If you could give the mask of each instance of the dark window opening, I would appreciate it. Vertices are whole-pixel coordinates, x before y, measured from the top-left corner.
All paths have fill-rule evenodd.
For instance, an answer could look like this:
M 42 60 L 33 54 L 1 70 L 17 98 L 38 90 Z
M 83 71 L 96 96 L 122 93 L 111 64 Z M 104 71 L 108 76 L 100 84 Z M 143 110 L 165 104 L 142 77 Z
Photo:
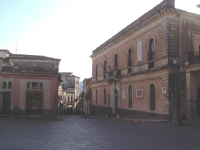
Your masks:
M 128 73 L 131 73 L 132 59 L 131 54 L 132 56 L 131 51 L 131 49 L 129 49 L 128 54 Z
M 12 82 L 8 82 L 8 89 L 12 89 Z
M 154 40 L 152 37 L 149 43 L 149 58 L 148 56 L 149 61 L 150 61 L 148 65 L 149 65 L 149 68 L 153 68 L 154 66 L 154 61 L 152 60 L 155 60 L 155 49 Z
M 149 92 L 150 96 L 149 94 L 150 98 L 150 110 L 155 110 L 155 88 L 154 84 L 151 84 L 150 87 L 150 94 Z
M 38 82 L 32 82 L 32 89 L 38 89 Z
M 4 81 L 3 84 L 3 89 L 6 89 L 7 87 L 7 82 Z
M 117 70 L 118 68 L 118 56 L 119 55 L 115 54 L 114 61 L 114 70 Z
M 30 89 L 30 82 L 27 82 L 27 89 Z
M 106 89 L 104 89 L 104 105 L 106 105 Z
M 40 82 L 40 89 L 43 89 L 43 84 L 44 83 Z
M 98 65 L 96 65 L 96 70 L 95 79 L 97 82 L 98 72 Z
M 129 99 L 129 103 L 128 104 L 129 108 L 132 108 L 132 88 L 133 87 L 129 86 L 128 93 L 129 97 L 128 97 Z

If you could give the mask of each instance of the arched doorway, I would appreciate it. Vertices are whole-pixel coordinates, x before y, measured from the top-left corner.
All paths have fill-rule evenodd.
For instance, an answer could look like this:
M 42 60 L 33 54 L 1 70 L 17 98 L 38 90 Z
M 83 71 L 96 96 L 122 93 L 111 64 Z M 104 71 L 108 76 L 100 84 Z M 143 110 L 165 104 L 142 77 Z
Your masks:
M 115 89 L 115 114 L 118 114 L 118 91 L 119 90 Z

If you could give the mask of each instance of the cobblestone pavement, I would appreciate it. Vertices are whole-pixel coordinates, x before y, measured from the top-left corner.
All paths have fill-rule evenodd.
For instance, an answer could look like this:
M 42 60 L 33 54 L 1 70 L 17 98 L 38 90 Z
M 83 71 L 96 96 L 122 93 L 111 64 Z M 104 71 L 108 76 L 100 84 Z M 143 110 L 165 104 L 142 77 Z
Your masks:
M 186 125 L 178 127 L 173 126 L 169 123 L 138 123 L 123 121 L 107 119 L 88 118 L 84 117 L 74 116 L 63 116 L 63 121 L 57 121 L 37 119 L 13 118 L 0 117 L 0 150 L 86 150 L 148 150 L 196 150 L 200 149 L 200 126 L 190 126 Z

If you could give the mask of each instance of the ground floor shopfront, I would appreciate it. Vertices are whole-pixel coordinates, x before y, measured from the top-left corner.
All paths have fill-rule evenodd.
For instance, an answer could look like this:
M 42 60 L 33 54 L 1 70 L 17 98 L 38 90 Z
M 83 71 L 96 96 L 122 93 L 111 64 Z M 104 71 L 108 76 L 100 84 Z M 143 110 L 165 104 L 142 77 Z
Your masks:
M 44 118 L 55 118 L 57 115 L 57 109 L 56 105 L 57 101 L 57 85 L 58 81 L 56 76 L 52 77 L 43 77 L 41 80 L 41 77 L 35 76 L 10 75 L 9 75 L 5 75 L 0 78 L 1 93 L 0 98 L 0 110 L 1 114 L 6 115 L 14 115 L 23 116 L 32 115 L 36 115 L 40 116 Z

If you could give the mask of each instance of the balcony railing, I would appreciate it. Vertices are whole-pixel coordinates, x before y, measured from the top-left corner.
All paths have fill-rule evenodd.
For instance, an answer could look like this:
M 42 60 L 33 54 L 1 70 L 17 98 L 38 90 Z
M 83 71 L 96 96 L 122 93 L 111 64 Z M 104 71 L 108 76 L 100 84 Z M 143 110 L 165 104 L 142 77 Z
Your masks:
M 149 69 L 154 68 L 154 61 L 152 61 L 148 63 L 148 67 Z
M 186 62 L 189 62 L 196 63 L 200 62 L 200 52 L 198 51 L 187 51 L 189 52 L 185 52 L 186 56 Z
M 121 70 L 113 70 L 109 72 L 108 73 L 108 78 L 111 77 L 117 77 L 121 76 Z

